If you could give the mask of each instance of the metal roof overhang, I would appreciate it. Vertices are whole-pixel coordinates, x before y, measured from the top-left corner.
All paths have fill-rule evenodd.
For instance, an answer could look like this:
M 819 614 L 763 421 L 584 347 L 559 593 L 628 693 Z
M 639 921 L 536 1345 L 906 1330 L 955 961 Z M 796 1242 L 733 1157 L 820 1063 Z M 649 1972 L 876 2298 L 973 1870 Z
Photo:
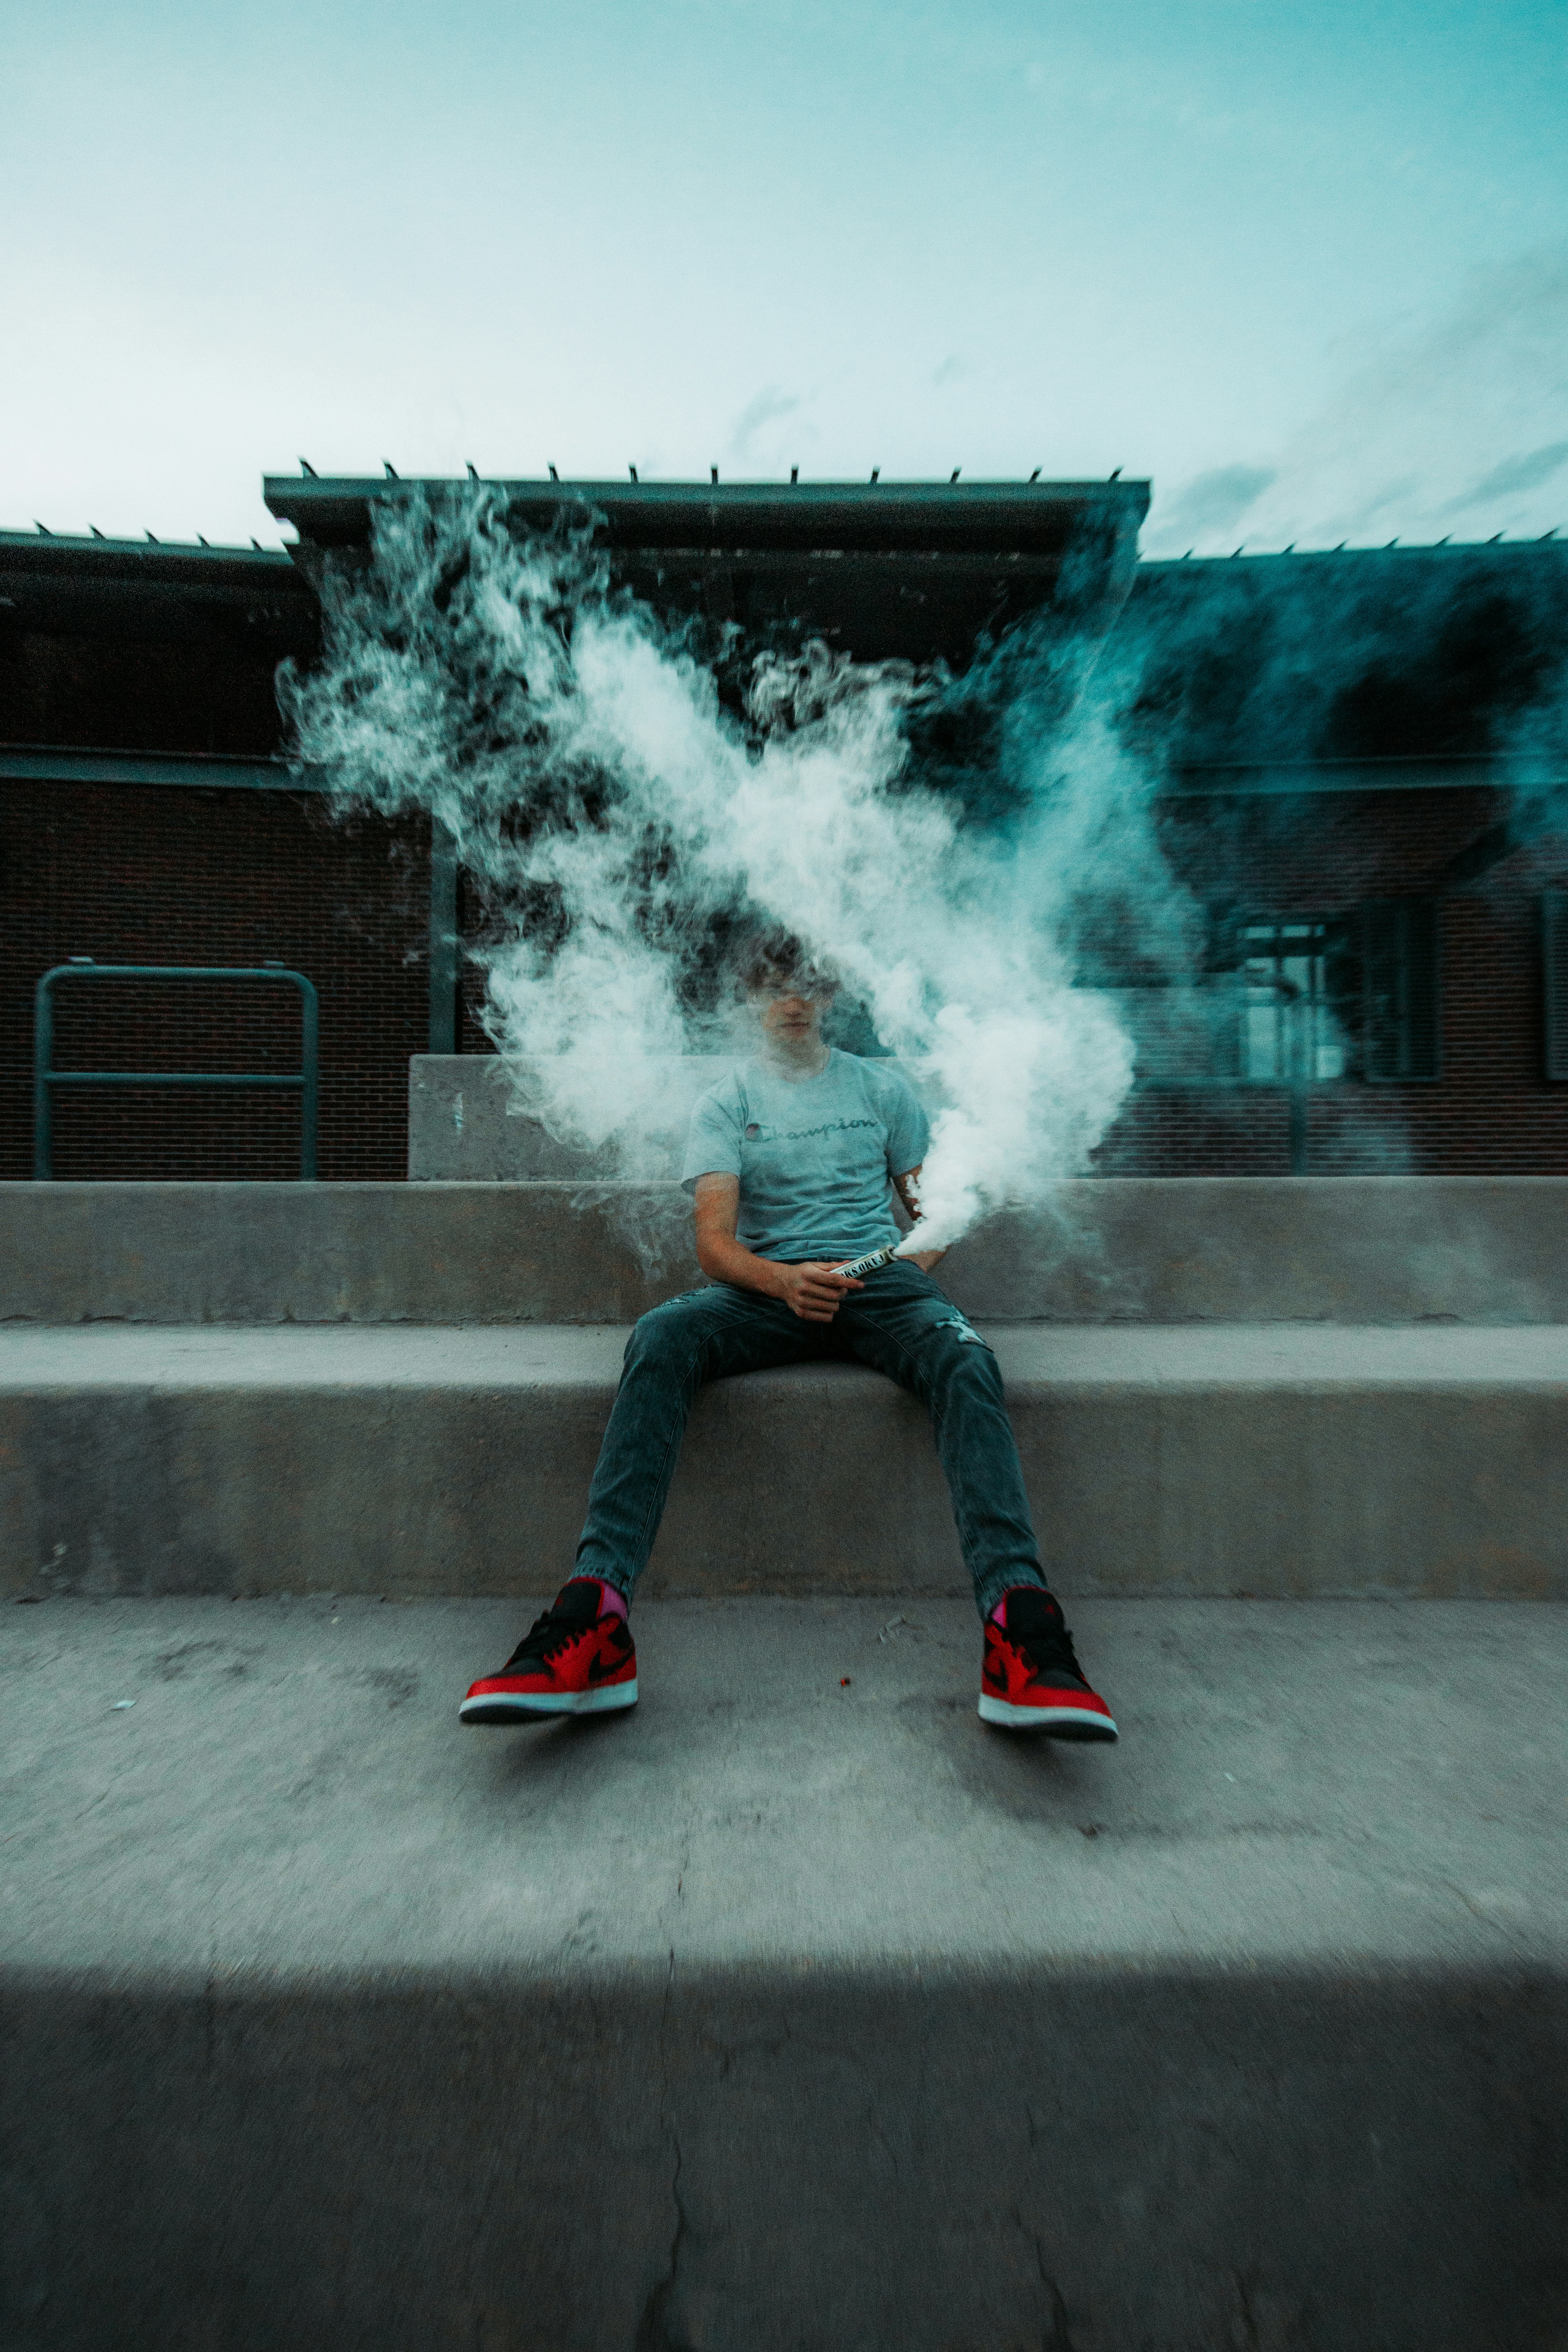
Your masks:
M 58 635 L 128 641 L 258 643 L 274 653 L 310 653 L 317 641 L 319 626 L 315 598 L 285 551 L 181 545 L 0 531 L 0 628 Z
M 1139 528 L 1150 502 L 1147 482 L 711 484 L 525 480 L 495 481 L 515 534 L 544 534 L 563 526 L 592 529 L 620 584 L 671 618 L 696 614 L 757 636 L 780 629 L 821 636 L 860 658 L 969 659 L 982 633 L 994 634 L 1062 599 L 1064 560 L 1072 555 L 1071 609 L 1075 625 L 1093 634 L 1105 629 L 1132 584 Z M 267 478 L 263 491 L 269 510 L 299 530 L 300 568 L 318 579 L 324 562 L 366 551 L 376 508 L 416 493 L 437 504 L 469 494 L 469 482 L 304 477 Z

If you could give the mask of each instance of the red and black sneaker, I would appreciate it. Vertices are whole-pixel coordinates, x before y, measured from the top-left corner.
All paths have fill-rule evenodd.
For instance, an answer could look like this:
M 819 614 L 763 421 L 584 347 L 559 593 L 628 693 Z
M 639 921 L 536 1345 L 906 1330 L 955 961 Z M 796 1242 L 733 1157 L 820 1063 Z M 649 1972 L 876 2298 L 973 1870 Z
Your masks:
M 500 1673 L 475 1682 L 459 1708 L 460 1719 L 468 1724 L 507 1724 L 531 1717 L 575 1715 L 628 1708 L 638 1699 L 636 1652 L 626 1613 L 606 1602 L 607 1589 L 595 1578 L 578 1578 L 566 1583 L 549 1610 L 538 1618 Z
M 1058 1601 L 1041 1587 L 1021 1586 L 1011 1589 L 985 1625 L 982 1687 L 977 1712 L 985 1722 L 1014 1728 L 1038 1730 L 1064 1739 L 1115 1741 L 1119 1734 L 1105 1701 L 1093 1691 L 1081 1671 Z

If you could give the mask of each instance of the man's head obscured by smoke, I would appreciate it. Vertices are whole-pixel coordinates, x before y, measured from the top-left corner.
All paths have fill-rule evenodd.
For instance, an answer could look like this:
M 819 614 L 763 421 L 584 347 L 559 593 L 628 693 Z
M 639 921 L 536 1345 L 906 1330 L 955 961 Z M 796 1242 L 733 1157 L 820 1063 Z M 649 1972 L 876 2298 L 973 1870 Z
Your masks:
M 737 959 L 736 974 L 741 992 L 748 999 L 798 995 L 824 1006 L 831 1003 L 840 985 L 839 973 L 828 959 L 814 955 L 799 936 L 779 927 L 753 933 Z

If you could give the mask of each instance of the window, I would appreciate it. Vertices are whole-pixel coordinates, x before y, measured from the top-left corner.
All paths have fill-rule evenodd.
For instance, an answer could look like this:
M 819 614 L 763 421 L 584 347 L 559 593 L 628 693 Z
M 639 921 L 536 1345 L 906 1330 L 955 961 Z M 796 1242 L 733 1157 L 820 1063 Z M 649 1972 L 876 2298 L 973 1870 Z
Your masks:
M 1238 930 L 1241 951 L 1240 1076 L 1253 1083 L 1289 1084 L 1293 1075 L 1292 1045 L 1298 1040 L 1305 1054 L 1305 1076 L 1313 1083 L 1343 1078 L 1348 1069 L 1347 1039 L 1341 1013 L 1345 990 L 1346 940 L 1343 926 L 1334 921 L 1305 920 L 1245 922 Z
M 1154 1085 L 1321 1085 L 1354 1078 L 1388 1084 L 1436 1081 L 1440 1076 L 1442 1017 L 1439 960 L 1440 901 L 1415 898 L 1369 904 L 1330 917 L 1256 918 L 1230 905 L 1210 908 L 1209 948 L 1202 978 L 1192 984 L 1111 988 L 1138 1044 L 1140 1077 Z M 1547 894 L 1544 913 L 1548 1075 L 1568 1080 L 1568 891 Z

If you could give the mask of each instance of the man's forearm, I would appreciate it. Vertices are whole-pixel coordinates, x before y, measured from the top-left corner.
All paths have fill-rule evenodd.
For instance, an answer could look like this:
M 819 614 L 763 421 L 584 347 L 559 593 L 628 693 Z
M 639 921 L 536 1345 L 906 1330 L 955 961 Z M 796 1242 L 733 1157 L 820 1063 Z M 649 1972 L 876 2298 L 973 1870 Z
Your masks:
M 700 1241 L 698 1253 L 700 1269 L 711 1279 L 722 1280 L 772 1297 L 783 1297 L 784 1293 L 781 1266 L 752 1253 L 732 1238 L 710 1234 Z

